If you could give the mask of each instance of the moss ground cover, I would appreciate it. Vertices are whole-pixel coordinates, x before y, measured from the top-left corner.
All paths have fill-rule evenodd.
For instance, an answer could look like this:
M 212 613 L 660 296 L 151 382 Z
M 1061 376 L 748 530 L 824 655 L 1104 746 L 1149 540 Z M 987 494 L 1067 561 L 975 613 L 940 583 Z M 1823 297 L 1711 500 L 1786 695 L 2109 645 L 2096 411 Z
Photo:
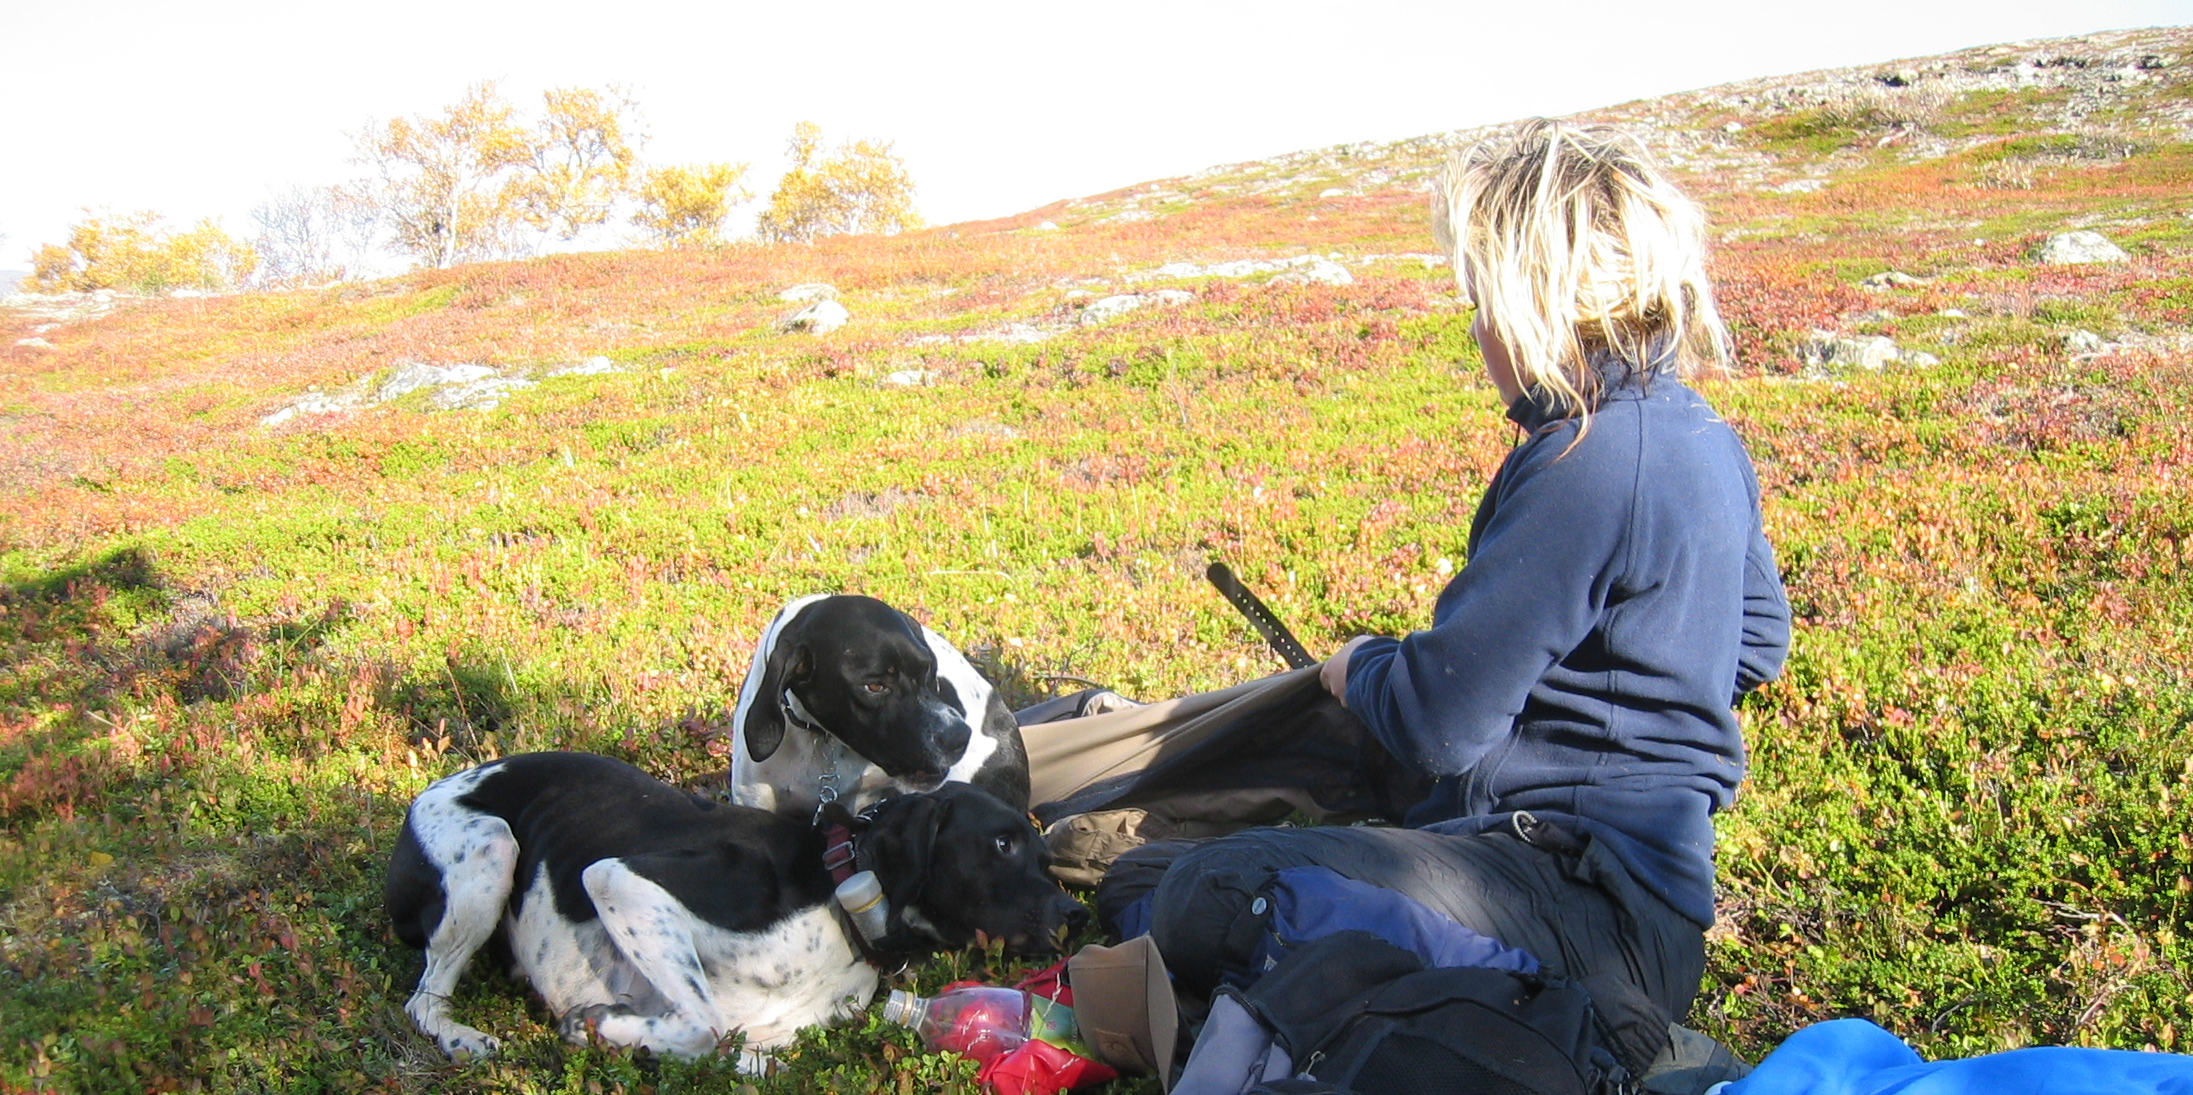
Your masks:
M 972 225 L 795 248 L 571 255 L 274 296 L 140 302 L 45 334 L 53 351 L 11 346 L 34 321 L 0 310 L 0 829 L 0 1091 L 738 1091 L 730 1071 L 560 1045 L 539 1005 L 482 965 L 457 1006 L 507 1045 L 500 1061 L 449 1066 L 398 1010 L 419 965 L 380 918 L 378 874 L 408 798 L 434 777 L 493 755 L 550 746 L 601 750 L 695 785 L 723 772 L 727 713 L 760 627 L 783 600 L 818 589 L 863 590 L 909 608 L 977 654 L 1019 699 L 1096 680 L 1149 698 L 1223 686 L 1279 667 L 1199 577 L 1207 558 L 1229 560 L 1315 648 L 1420 624 L 1462 551 L 1475 498 L 1511 441 L 1425 227 L 1419 184 L 1438 142 L 1402 142 L 1232 168 Z M 1695 1022 L 1755 1054 L 1806 1022 L 1861 1014 L 1940 1055 L 2042 1043 L 2174 1049 L 2193 1031 L 2193 660 L 2189 165 L 2180 137 L 2142 130 L 2124 157 L 2036 171 L 2030 190 L 1973 186 L 1972 162 L 2061 152 L 2058 97 L 2016 93 L 1953 103 L 1940 130 L 1969 143 L 1942 156 L 1815 148 L 1778 130 L 1728 139 L 1776 171 L 1827 170 L 1824 189 L 1780 194 L 1695 172 L 1723 238 L 1716 262 L 1741 366 L 1700 385 L 1751 445 L 1798 623 L 1789 672 L 1743 708 L 1754 770 L 1720 837 L 1722 908 Z M 257 419 L 300 394 L 416 360 L 533 367 L 601 353 L 624 372 L 546 380 L 489 411 L 434 412 L 424 398 L 267 429 Z M 806 1040 L 767 1092 L 966 1090 L 970 1072 L 869 1019 Z M 1831 379 L 1805 376 L 1790 348 L 1812 329 L 1886 334 L 1942 363 Z M 1167 261 L 1337 255 L 1353 284 L 1154 274 Z M 778 289 L 809 280 L 837 285 L 855 322 L 823 338 L 777 333 Z M 2041 268 L 2029 256 L 2043 234 L 2098 226 L 2133 252 L 2120 266 Z M 899 975 L 917 988 L 1008 969 L 1000 955 L 970 950 Z M 1080 325 L 1089 300 L 1168 286 L 1194 298 Z M 1855 282 L 1890 267 L 1932 280 L 1879 292 Z M 2147 106 L 2183 104 L 2183 84 L 2154 80 Z M 2082 328 L 2112 343 L 2097 356 L 2068 339 Z

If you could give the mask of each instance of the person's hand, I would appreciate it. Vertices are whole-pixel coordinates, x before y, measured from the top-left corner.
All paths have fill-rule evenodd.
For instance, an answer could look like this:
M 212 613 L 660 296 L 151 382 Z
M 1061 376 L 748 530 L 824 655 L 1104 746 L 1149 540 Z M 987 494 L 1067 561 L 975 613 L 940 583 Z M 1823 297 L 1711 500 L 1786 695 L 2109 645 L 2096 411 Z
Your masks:
M 1324 688 L 1345 706 L 1348 675 L 1348 663 L 1354 650 L 1373 636 L 1364 635 L 1350 640 L 1324 662 L 1320 670 L 1320 681 Z

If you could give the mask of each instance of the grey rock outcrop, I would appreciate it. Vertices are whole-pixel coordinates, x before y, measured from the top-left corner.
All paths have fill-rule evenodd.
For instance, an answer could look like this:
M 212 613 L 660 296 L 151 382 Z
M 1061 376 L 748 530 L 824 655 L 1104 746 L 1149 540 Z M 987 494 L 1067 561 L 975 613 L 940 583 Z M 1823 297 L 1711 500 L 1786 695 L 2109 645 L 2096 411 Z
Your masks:
M 1888 270 L 1864 278 L 1859 283 L 1862 288 L 1878 291 L 1922 285 L 1927 283 L 1928 279 L 1918 277 L 1894 270 Z
M 2125 251 L 2100 233 L 2089 230 L 2077 230 L 2049 236 L 2037 249 L 2036 256 L 2041 263 L 2054 265 L 2112 263 L 2125 261 L 2130 257 Z
M 590 376 L 620 373 L 627 371 L 618 366 L 608 357 L 598 355 L 577 363 L 558 366 L 548 369 L 543 375 L 547 377 L 580 376 Z
M 1102 298 L 1091 303 L 1080 313 L 1079 322 L 1085 326 L 1103 323 L 1135 310 L 1152 305 L 1176 306 L 1194 300 L 1194 294 L 1183 290 L 1165 289 L 1144 293 L 1115 295 Z
M 86 292 L 69 291 L 49 294 L 15 292 L 0 297 L 0 307 L 21 312 L 29 317 L 58 324 L 98 318 L 112 312 L 121 296 L 109 288 Z
M 398 400 L 421 391 L 430 410 L 489 410 L 498 406 L 510 395 L 537 385 L 534 377 L 593 376 L 625 372 L 607 357 L 596 356 L 580 362 L 550 367 L 532 375 L 525 369 L 507 373 L 479 363 L 440 363 L 406 360 L 384 373 L 369 374 L 333 391 L 311 391 L 260 419 L 262 425 L 277 426 L 295 419 L 354 411 Z
M 495 408 L 512 393 L 536 386 L 534 381 L 522 377 L 490 375 L 463 382 L 437 386 L 428 397 L 431 406 L 441 410 L 489 410 Z
M 1132 279 L 1213 277 L 1242 278 L 1268 273 L 1280 274 L 1274 281 L 1318 282 L 1336 285 L 1352 284 L 1355 279 L 1345 267 L 1325 256 L 1304 255 L 1280 259 L 1259 260 L 1248 259 L 1210 264 L 1179 262 L 1165 264 L 1153 272 Z
M 1821 331 L 1815 331 L 1796 348 L 1799 357 L 1815 375 L 1835 375 L 1858 371 L 1879 371 L 1892 363 L 1921 367 L 1939 364 L 1939 359 L 1927 352 L 1903 350 L 1891 339 L 1880 336 L 1850 336 Z
M 2081 329 L 2075 329 L 2061 334 L 2060 343 L 2065 352 L 2074 356 L 2092 355 L 2102 353 L 2108 344 L 2099 334 Z
M 395 400 L 421 389 L 465 385 L 497 377 L 497 371 L 485 365 L 472 363 L 437 365 L 425 362 L 408 361 L 400 363 L 380 385 L 373 398 L 373 402 L 383 403 Z
M 819 335 L 833 331 L 845 325 L 850 319 L 850 312 L 834 299 L 821 299 L 786 316 L 781 325 L 784 330 Z
M 1295 269 L 1274 278 L 1273 283 L 1318 283 L 1338 286 L 1353 284 L 1355 280 L 1350 272 L 1334 261 L 1321 257 L 1313 257 L 1311 262 L 1300 265 Z
M 429 404 L 436 409 L 491 409 L 511 392 L 532 386 L 533 382 L 521 377 L 505 377 L 489 366 L 472 363 L 437 364 L 406 360 L 386 374 L 371 375 L 331 392 L 312 392 L 260 419 L 263 425 L 277 426 L 294 418 L 338 413 L 391 402 L 418 391 L 427 391 Z

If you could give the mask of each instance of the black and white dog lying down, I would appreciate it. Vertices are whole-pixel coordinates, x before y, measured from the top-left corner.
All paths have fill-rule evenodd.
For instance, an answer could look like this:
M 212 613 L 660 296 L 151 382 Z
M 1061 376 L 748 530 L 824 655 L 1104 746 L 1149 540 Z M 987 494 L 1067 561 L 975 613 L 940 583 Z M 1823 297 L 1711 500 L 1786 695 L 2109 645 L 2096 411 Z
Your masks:
M 854 595 L 814 595 L 794 601 L 776 615 L 759 643 L 733 718 L 732 802 L 804 817 L 834 798 L 858 811 L 887 793 L 929 790 L 946 781 L 974 783 L 1022 812 L 1029 808 L 1029 767 L 1018 725 L 995 690 L 952 645 L 909 616 L 874 598 Z
M 493 1054 L 498 1040 L 451 1017 L 449 1000 L 469 959 L 500 930 L 514 968 L 540 992 L 568 1040 L 584 1044 L 591 1031 L 605 1042 L 683 1056 L 707 1055 L 732 1031 L 746 1036 L 741 1066 L 753 1071 L 800 1029 L 864 1009 L 880 979 L 833 894 L 837 874 L 873 871 L 888 913 L 870 948 L 894 959 L 967 944 L 979 931 L 1023 951 L 1050 951 L 1061 927 L 1078 928 L 1087 914 L 1048 877 L 1048 853 L 1021 811 L 963 783 L 879 801 L 859 816 L 834 807 L 816 821 L 726 804 L 672 787 L 621 761 L 585 753 L 534 753 L 493 761 L 432 783 L 412 804 L 390 866 L 384 906 L 399 939 L 426 950 L 425 969 L 405 1011 L 450 1056 Z

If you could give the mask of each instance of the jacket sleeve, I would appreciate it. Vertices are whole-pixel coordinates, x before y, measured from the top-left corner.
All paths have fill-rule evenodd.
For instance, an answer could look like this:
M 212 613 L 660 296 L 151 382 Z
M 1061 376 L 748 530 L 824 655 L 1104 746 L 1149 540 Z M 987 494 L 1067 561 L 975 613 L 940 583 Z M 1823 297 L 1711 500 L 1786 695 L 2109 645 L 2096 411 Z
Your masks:
M 1549 667 L 1585 640 L 1604 606 L 1635 502 L 1637 466 L 1634 444 L 1615 461 L 1613 438 L 1591 438 L 1564 455 L 1571 431 L 1557 430 L 1531 440 L 1493 486 L 1502 492 L 1478 539 L 1474 555 L 1442 594 L 1434 627 L 1397 640 L 1365 643 L 1350 658 L 1346 702 L 1397 758 L 1438 778 L 1465 773 L 1509 734 L 1532 689 Z
M 1766 540 L 1762 526 L 1756 523 L 1746 555 L 1743 590 L 1743 631 L 1732 705 L 1750 691 L 1779 676 L 1788 652 L 1791 635 L 1790 611 L 1771 545 Z

